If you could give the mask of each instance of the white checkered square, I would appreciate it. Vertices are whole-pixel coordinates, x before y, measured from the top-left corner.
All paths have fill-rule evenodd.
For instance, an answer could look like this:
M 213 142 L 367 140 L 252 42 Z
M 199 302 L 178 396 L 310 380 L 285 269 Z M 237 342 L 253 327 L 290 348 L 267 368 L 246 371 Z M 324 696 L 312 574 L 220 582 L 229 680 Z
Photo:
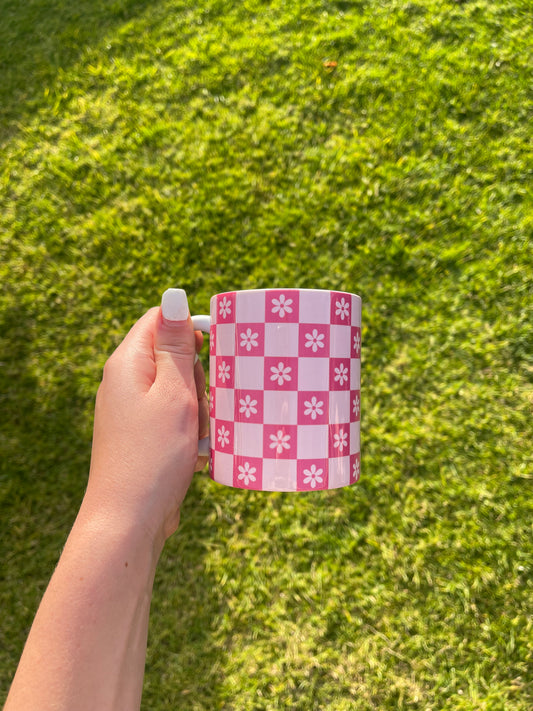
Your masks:
M 329 484 L 330 489 L 343 487 L 350 484 L 350 456 L 343 457 L 331 458 L 330 457 L 328 466 Z
M 261 457 L 263 453 L 263 427 L 261 424 L 236 422 L 234 426 L 234 451 L 242 456 L 255 457 Z
M 300 425 L 298 428 L 298 436 L 297 457 L 300 459 L 324 458 L 324 454 L 328 452 L 329 440 L 329 430 L 328 425 Z
M 321 292 L 302 290 L 300 293 L 300 323 L 330 324 L 330 296 L 329 292 Z
M 362 311 L 362 301 L 360 297 L 352 294 L 351 325 L 361 327 Z
M 241 389 L 262 390 L 264 387 L 264 357 L 247 356 L 245 357 L 236 357 L 235 362 L 235 371 L 236 375 L 235 382 L 237 388 Z
M 235 323 L 223 324 L 217 325 L 216 332 L 215 351 L 216 355 L 233 356 L 235 353 Z
M 223 420 L 230 421 L 234 419 L 234 390 L 227 388 L 216 388 L 216 418 L 219 420 Z
M 268 390 L 264 390 L 264 424 L 297 424 L 298 420 L 298 395 L 297 391 L 287 391 L 282 394 L 279 392 Z
M 329 396 L 329 423 L 342 422 L 348 422 L 350 418 L 350 391 L 330 391 Z
M 350 329 L 343 326 L 335 325 L 331 325 L 330 330 L 330 357 L 343 358 L 350 358 L 351 340 L 351 334 Z
M 298 323 L 265 323 L 265 356 L 279 357 L 283 354 L 283 357 L 298 357 L 298 349 L 299 327 Z
M 360 421 L 350 423 L 350 453 L 352 454 L 360 452 Z
M 351 358 L 350 377 L 350 388 L 354 390 L 360 390 L 361 380 L 361 363 L 359 359 L 355 359 Z
M 265 292 L 261 290 L 251 290 L 243 293 L 238 291 L 236 294 L 236 321 L 242 323 L 264 323 L 265 319 Z
M 213 469 L 216 475 L 215 481 L 229 486 L 233 486 L 233 455 L 217 451 L 213 453 Z
M 318 385 L 322 389 L 329 389 L 329 359 L 323 358 L 300 358 L 298 366 L 298 390 L 305 391 L 310 391 L 315 390 Z M 323 384 L 328 384 L 323 388 Z
M 263 459 L 263 489 L 269 491 L 295 491 L 297 487 L 297 464 L 296 460 L 271 459 Z

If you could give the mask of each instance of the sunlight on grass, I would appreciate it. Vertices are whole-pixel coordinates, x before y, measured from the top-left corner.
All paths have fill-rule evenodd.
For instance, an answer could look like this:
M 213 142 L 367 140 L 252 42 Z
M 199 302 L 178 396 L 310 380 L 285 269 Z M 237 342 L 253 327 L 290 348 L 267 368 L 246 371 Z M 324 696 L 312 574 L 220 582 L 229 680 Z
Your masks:
M 526 1 L 326 2 L 133 1 L 73 3 L 0 0 L 0 141 L 0 319 L 2 562 L 0 662 L 1 688 L 7 690 L 35 610 L 83 495 L 90 453 L 93 402 L 104 361 L 129 327 L 171 285 L 187 289 L 192 312 L 206 312 L 211 294 L 229 289 L 288 286 L 346 289 L 363 298 L 362 478 L 350 489 L 301 496 L 237 491 L 216 485 L 204 473 L 196 477 L 183 509 L 181 529 L 167 546 L 156 579 L 145 684 L 144 706 L 151 709 L 311 709 L 530 710 L 533 702 L 532 541 L 533 266 L 530 143 L 531 34 Z

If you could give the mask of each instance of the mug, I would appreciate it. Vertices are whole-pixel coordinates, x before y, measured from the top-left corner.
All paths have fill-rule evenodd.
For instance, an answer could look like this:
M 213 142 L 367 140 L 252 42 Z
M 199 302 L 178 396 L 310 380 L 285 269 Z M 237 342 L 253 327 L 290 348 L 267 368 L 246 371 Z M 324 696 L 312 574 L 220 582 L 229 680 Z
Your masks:
M 200 451 L 206 453 L 208 443 L 210 476 L 215 481 L 235 488 L 268 491 L 313 491 L 338 488 L 355 483 L 360 478 L 360 369 L 361 347 L 361 299 L 358 295 L 336 291 L 291 288 L 235 291 L 214 295 L 210 302 L 210 316 L 192 316 L 195 329 L 209 332 L 210 434 L 208 441 L 200 441 Z

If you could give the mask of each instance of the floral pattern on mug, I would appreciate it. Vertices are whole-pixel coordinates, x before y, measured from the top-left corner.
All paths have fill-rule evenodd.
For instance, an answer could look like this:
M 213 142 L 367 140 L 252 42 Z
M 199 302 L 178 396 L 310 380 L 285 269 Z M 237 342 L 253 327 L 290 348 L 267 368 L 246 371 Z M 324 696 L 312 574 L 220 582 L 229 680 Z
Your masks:
M 233 486 L 237 488 L 257 490 L 262 490 L 262 459 L 258 458 L 241 456 L 235 456 L 233 463 Z
M 349 390 L 350 386 L 350 358 L 330 358 L 330 390 Z
M 236 349 L 237 355 L 244 356 L 264 356 L 264 338 L 265 328 L 264 324 L 252 323 L 238 323 L 236 331 Z
M 236 292 L 228 292 L 228 293 L 217 295 L 215 318 L 216 318 L 216 323 L 235 323 L 235 314 L 236 310 L 235 306 L 236 300 Z
M 216 386 L 223 388 L 234 388 L 234 364 L 235 358 L 231 356 L 216 356 L 215 362 L 216 372 L 215 374 L 216 378 Z
M 328 459 L 311 459 L 309 460 L 303 459 L 298 461 L 297 472 L 297 491 L 314 491 L 328 489 Z
M 215 439 L 213 448 L 217 451 L 224 452 L 228 454 L 233 453 L 234 433 L 234 423 L 230 421 L 219 420 L 215 420 L 214 431 L 211 432 L 211 438 Z
M 298 358 L 292 357 L 281 358 L 269 357 L 264 357 L 264 386 L 265 390 L 298 390 Z
M 337 324 L 351 326 L 351 296 L 352 295 L 340 292 L 331 292 L 331 311 L 330 322 L 333 324 Z
M 261 390 L 236 389 L 234 399 L 235 404 L 234 415 L 235 421 L 239 422 L 256 423 L 260 424 L 263 422 L 264 392 Z
M 299 319 L 299 292 L 295 290 L 286 289 L 288 290 L 268 290 L 266 301 L 266 311 L 265 316 L 267 322 L 285 322 L 298 323 Z
M 263 452 L 264 457 L 270 459 L 295 459 L 297 450 L 297 425 L 271 425 L 265 424 L 263 428 L 264 433 Z
M 351 327 L 351 354 L 352 358 L 360 358 L 361 352 L 361 329 L 358 327 Z
M 321 324 L 299 324 L 299 357 L 310 358 L 327 358 L 330 354 L 329 347 L 330 339 L 329 326 Z
M 350 453 L 350 423 L 335 424 L 329 424 L 329 458 L 348 456 Z

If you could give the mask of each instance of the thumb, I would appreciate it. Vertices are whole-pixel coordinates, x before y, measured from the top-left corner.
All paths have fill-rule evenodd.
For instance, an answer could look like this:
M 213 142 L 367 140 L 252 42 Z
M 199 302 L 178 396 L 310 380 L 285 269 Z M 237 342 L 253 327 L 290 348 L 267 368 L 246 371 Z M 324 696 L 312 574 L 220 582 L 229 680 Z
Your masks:
M 192 322 L 190 318 L 186 293 L 183 289 L 167 289 L 162 296 L 161 315 L 157 327 L 154 340 L 154 352 L 156 364 L 157 374 L 172 378 L 187 376 L 187 380 L 194 378 L 193 369 L 195 354 L 195 337 Z

